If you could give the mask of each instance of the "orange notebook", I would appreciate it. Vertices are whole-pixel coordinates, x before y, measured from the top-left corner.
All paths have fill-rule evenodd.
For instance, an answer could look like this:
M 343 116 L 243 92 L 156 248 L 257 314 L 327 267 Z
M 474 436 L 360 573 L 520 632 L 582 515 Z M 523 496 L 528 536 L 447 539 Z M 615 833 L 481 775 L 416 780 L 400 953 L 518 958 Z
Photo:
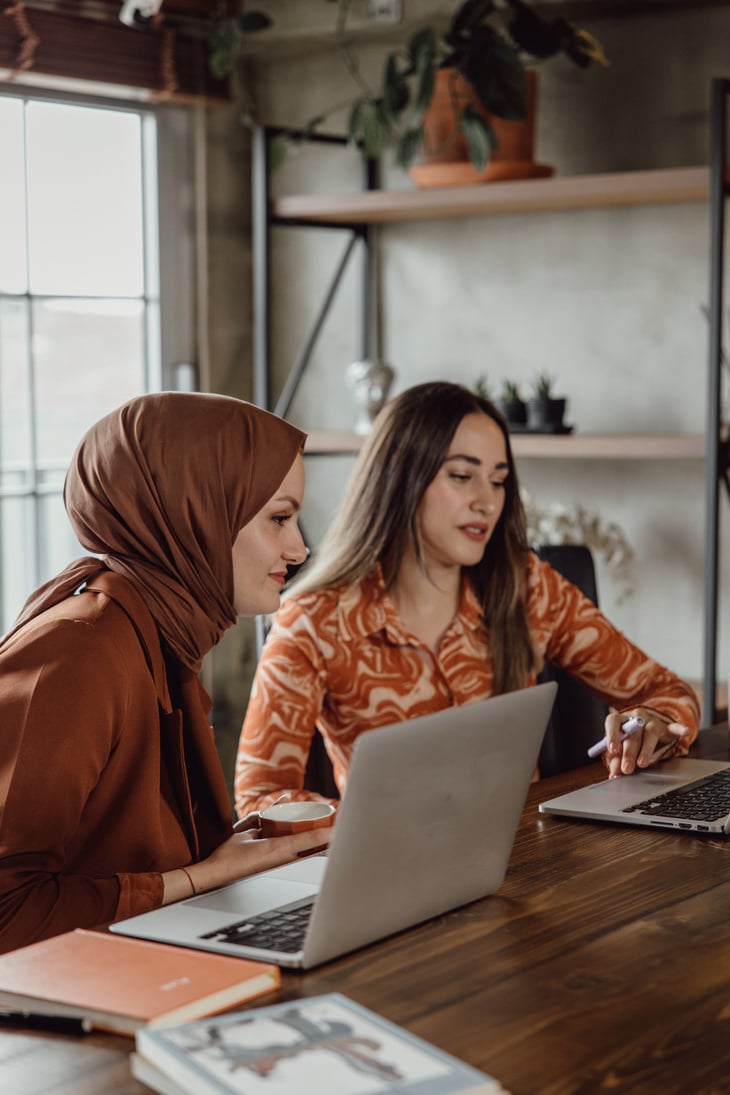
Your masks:
M 36 1015 L 79 1018 L 88 1027 L 96 1026 L 130 1035 L 143 1026 L 164 1026 L 211 1015 L 271 992 L 280 985 L 280 970 L 274 965 L 82 929 L 77 929 L 0 956 L 0 1008 Z

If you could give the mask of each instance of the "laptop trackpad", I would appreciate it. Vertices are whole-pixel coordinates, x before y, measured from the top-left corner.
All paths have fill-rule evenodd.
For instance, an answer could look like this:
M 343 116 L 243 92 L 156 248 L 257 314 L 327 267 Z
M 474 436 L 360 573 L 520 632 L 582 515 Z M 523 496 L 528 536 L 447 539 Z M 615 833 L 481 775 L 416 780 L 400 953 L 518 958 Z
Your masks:
M 185 907 L 193 909 L 201 909 L 244 916 L 254 916 L 261 912 L 300 900 L 316 894 L 320 887 L 319 880 L 308 881 L 264 875 L 260 875 L 186 901 Z

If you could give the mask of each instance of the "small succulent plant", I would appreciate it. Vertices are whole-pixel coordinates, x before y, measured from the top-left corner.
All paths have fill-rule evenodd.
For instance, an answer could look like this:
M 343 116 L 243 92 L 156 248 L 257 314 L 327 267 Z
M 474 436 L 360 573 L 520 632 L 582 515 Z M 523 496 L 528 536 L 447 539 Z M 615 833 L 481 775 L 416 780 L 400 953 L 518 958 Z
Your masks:
M 501 397 L 502 401 L 506 403 L 516 403 L 521 401 L 521 396 L 518 383 L 505 379 L 502 386 Z
M 555 379 L 551 373 L 544 371 L 537 375 L 533 383 L 534 392 L 535 398 L 548 400 L 554 398 L 553 387 Z
M 484 399 L 491 401 L 492 397 L 489 380 L 486 374 L 480 374 L 474 382 L 474 390 L 477 395 Z

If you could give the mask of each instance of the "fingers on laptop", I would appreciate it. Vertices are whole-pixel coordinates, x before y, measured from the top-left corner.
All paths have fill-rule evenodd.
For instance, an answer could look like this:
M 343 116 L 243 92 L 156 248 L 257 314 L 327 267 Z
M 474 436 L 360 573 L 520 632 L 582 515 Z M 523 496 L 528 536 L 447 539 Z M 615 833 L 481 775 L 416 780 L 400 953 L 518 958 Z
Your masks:
M 654 733 L 649 740 L 645 732 L 637 762 L 639 767 L 645 768 L 676 755 L 681 749 L 683 737 L 691 740 L 691 733 L 688 727 L 678 723 L 668 722 L 655 715 L 652 719 Z
M 634 733 L 620 741 L 622 721 L 626 719 L 626 712 L 609 716 L 606 725 L 606 733 L 608 744 L 606 755 L 610 778 L 623 774 L 631 774 L 636 767 L 643 769 L 675 755 L 680 749 L 682 739 L 691 733 L 688 728 L 678 723 L 670 723 L 654 712 L 641 709 L 640 714 L 644 721 L 641 733 Z

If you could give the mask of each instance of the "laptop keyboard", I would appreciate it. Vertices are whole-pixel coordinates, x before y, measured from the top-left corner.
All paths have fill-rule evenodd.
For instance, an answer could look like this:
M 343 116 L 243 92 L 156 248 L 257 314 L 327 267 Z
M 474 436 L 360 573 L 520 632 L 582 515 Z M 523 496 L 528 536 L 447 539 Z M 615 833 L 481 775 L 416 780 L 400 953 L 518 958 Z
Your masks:
M 717 821 L 730 813 L 730 768 L 713 774 L 686 786 L 654 797 L 624 809 L 626 813 L 638 813 L 649 816 L 661 816 L 675 818 L 680 820 Z
M 274 909 L 240 921 L 200 936 L 201 939 L 209 939 L 223 943 L 236 944 L 286 953 L 295 953 L 303 949 L 304 940 L 314 901 L 314 896 Z

